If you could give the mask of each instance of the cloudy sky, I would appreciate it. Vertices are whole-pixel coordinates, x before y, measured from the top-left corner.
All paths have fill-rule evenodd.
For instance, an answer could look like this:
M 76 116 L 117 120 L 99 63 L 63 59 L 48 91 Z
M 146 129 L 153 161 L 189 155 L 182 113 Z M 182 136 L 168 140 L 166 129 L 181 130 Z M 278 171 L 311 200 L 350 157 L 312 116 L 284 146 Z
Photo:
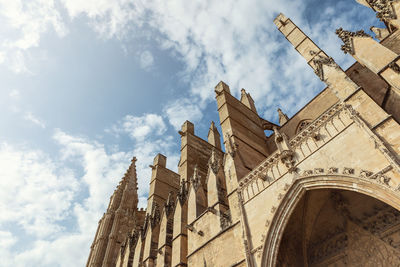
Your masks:
M 371 25 L 380 25 L 373 12 L 351 0 L 239 0 L 235 1 L 179 0 L 0 0 L 0 256 L 0 266 L 81 266 L 85 264 L 98 221 L 105 210 L 110 195 L 135 155 L 138 159 L 140 205 L 145 206 L 150 175 L 149 165 L 157 152 L 168 156 L 168 166 L 175 171 L 179 156 L 179 140 L 177 131 L 186 118 L 195 123 L 197 134 L 205 139 L 211 119 L 219 123 L 213 89 L 221 79 L 230 85 L 233 94 L 238 97 L 241 88 L 246 88 L 255 99 L 260 115 L 271 121 L 277 122 L 276 108 L 280 107 L 290 116 L 294 114 L 324 87 L 305 62 L 275 28 L 273 18 L 281 12 L 291 18 L 323 49 L 345 68 L 352 64 L 352 58 L 340 52 L 340 42 L 333 32 L 338 26 L 350 30 L 363 29 L 368 32 Z

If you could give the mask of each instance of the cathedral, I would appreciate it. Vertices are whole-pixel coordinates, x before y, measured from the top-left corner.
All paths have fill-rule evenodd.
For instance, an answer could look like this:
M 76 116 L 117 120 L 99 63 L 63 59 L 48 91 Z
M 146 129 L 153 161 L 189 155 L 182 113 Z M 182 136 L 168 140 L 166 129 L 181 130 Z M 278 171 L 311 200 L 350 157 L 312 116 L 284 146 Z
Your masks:
M 157 154 L 153 161 L 147 209 L 138 209 L 137 178 L 134 159 L 110 199 L 109 206 L 99 222 L 87 263 L 88 267 L 110 266 L 125 267 L 162 267 L 193 266 L 222 267 L 245 266 L 249 267 L 284 266 L 400 266 L 400 23 L 400 0 L 356 0 L 361 4 L 375 11 L 385 28 L 370 27 L 375 38 L 363 31 L 353 32 L 340 28 L 335 32 L 343 43 L 342 50 L 357 61 L 345 71 L 312 41 L 292 20 L 280 13 L 274 20 L 275 26 L 327 86 L 291 118 L 279 109 L 279 126 L 260 117 L 250 94 L 242 89 L 240 100 L 233 96 L 228 85 L 221 81 L 214 87 L 220 122 L 221 134 L 212 121 L 206 140 L 196 136 L 194 124 L 186 120 L 179 132 L 181 139 L 180 159 L 177 173 L 166 168 L 166 156 Z M 274 132 L 266 137 L 266 129 Z

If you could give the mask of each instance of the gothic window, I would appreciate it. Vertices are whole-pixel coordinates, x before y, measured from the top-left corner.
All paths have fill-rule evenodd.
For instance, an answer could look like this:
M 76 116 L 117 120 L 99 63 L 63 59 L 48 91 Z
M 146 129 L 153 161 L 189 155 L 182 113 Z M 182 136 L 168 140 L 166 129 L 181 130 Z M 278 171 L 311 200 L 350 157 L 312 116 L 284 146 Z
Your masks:
M 311 120 L 307 119 L 306 120 L 302 120 L 298 125 L 297 127 L 296 134 L 300 132 L 306 128 L 311 122 Z

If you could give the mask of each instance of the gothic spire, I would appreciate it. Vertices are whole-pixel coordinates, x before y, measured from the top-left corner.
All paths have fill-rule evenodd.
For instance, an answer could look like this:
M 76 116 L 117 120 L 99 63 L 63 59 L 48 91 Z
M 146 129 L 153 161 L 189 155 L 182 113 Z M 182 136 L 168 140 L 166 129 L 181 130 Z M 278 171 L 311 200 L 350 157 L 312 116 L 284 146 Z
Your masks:
M 284 114 L 280 108 L 277 109 L 279 116 L 279 122 L 280 126 L 281 126 L 286 123 L 289 119 L 287 115 L 285 113 Z

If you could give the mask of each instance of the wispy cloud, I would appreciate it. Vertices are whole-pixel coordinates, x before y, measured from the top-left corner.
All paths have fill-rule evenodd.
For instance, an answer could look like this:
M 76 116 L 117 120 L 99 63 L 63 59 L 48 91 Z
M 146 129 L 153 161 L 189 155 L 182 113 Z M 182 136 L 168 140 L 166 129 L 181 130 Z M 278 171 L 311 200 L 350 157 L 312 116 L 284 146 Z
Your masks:
M 20 95 L 20 91 L 16 89 L 12 89 L 9 93 L 9 97 L 16 100 L 19 99 Z
M 31 112 L 27 112 L 25 113 L 23 118 L 26 120 L 31 122 L 40 127 L 44 129 L 45 127 L 46 129 L 46 126 L 43 120 L 37 117 Z
M 166 105 L 163 110 L 167 117 L 169 122 L 174 128 L 175 130 L 179 130 L 184 122 L 188 120 L 194 123 L 199 121 L 202 117 L 202 111 L 199 105 L 193 99 L 185 98 L 180 98 Z
M 27 65 L 27 55 L 29 58 L 29 49 L 38 46 L 42 35 L 51 28 L 61 37 L 66 35 L 67 29 L 62 21 L 60 13 L 57 9 L 53 0 L 44 1 L 38 0 L 27 1 L 17 0 L 14 1 L 0 0 L 0 18 L 2 30 L 2 41 L 0 44 L 0 63 L 6 64 L 10 69 L 16 73 L 31 73 Z
M 145 70 L 150 70 L 154 63 L 154 59 L 152 53 L 150 51 L 146 50 L 147 51 L 143 51 L 140 55 L 140 67 Z
M 137 116 L 127 115 L 121 120 L 110 128 L 105 131 L 118 134 L 123 133 L 128 134 L 133 140 L 138 141 L 142 141 L 150 138 L 154 136 L 159 136 L 163 134 L 167 129 L 163 119 L 160 115 L 154 114 L 145 114 L 141 116 Z

